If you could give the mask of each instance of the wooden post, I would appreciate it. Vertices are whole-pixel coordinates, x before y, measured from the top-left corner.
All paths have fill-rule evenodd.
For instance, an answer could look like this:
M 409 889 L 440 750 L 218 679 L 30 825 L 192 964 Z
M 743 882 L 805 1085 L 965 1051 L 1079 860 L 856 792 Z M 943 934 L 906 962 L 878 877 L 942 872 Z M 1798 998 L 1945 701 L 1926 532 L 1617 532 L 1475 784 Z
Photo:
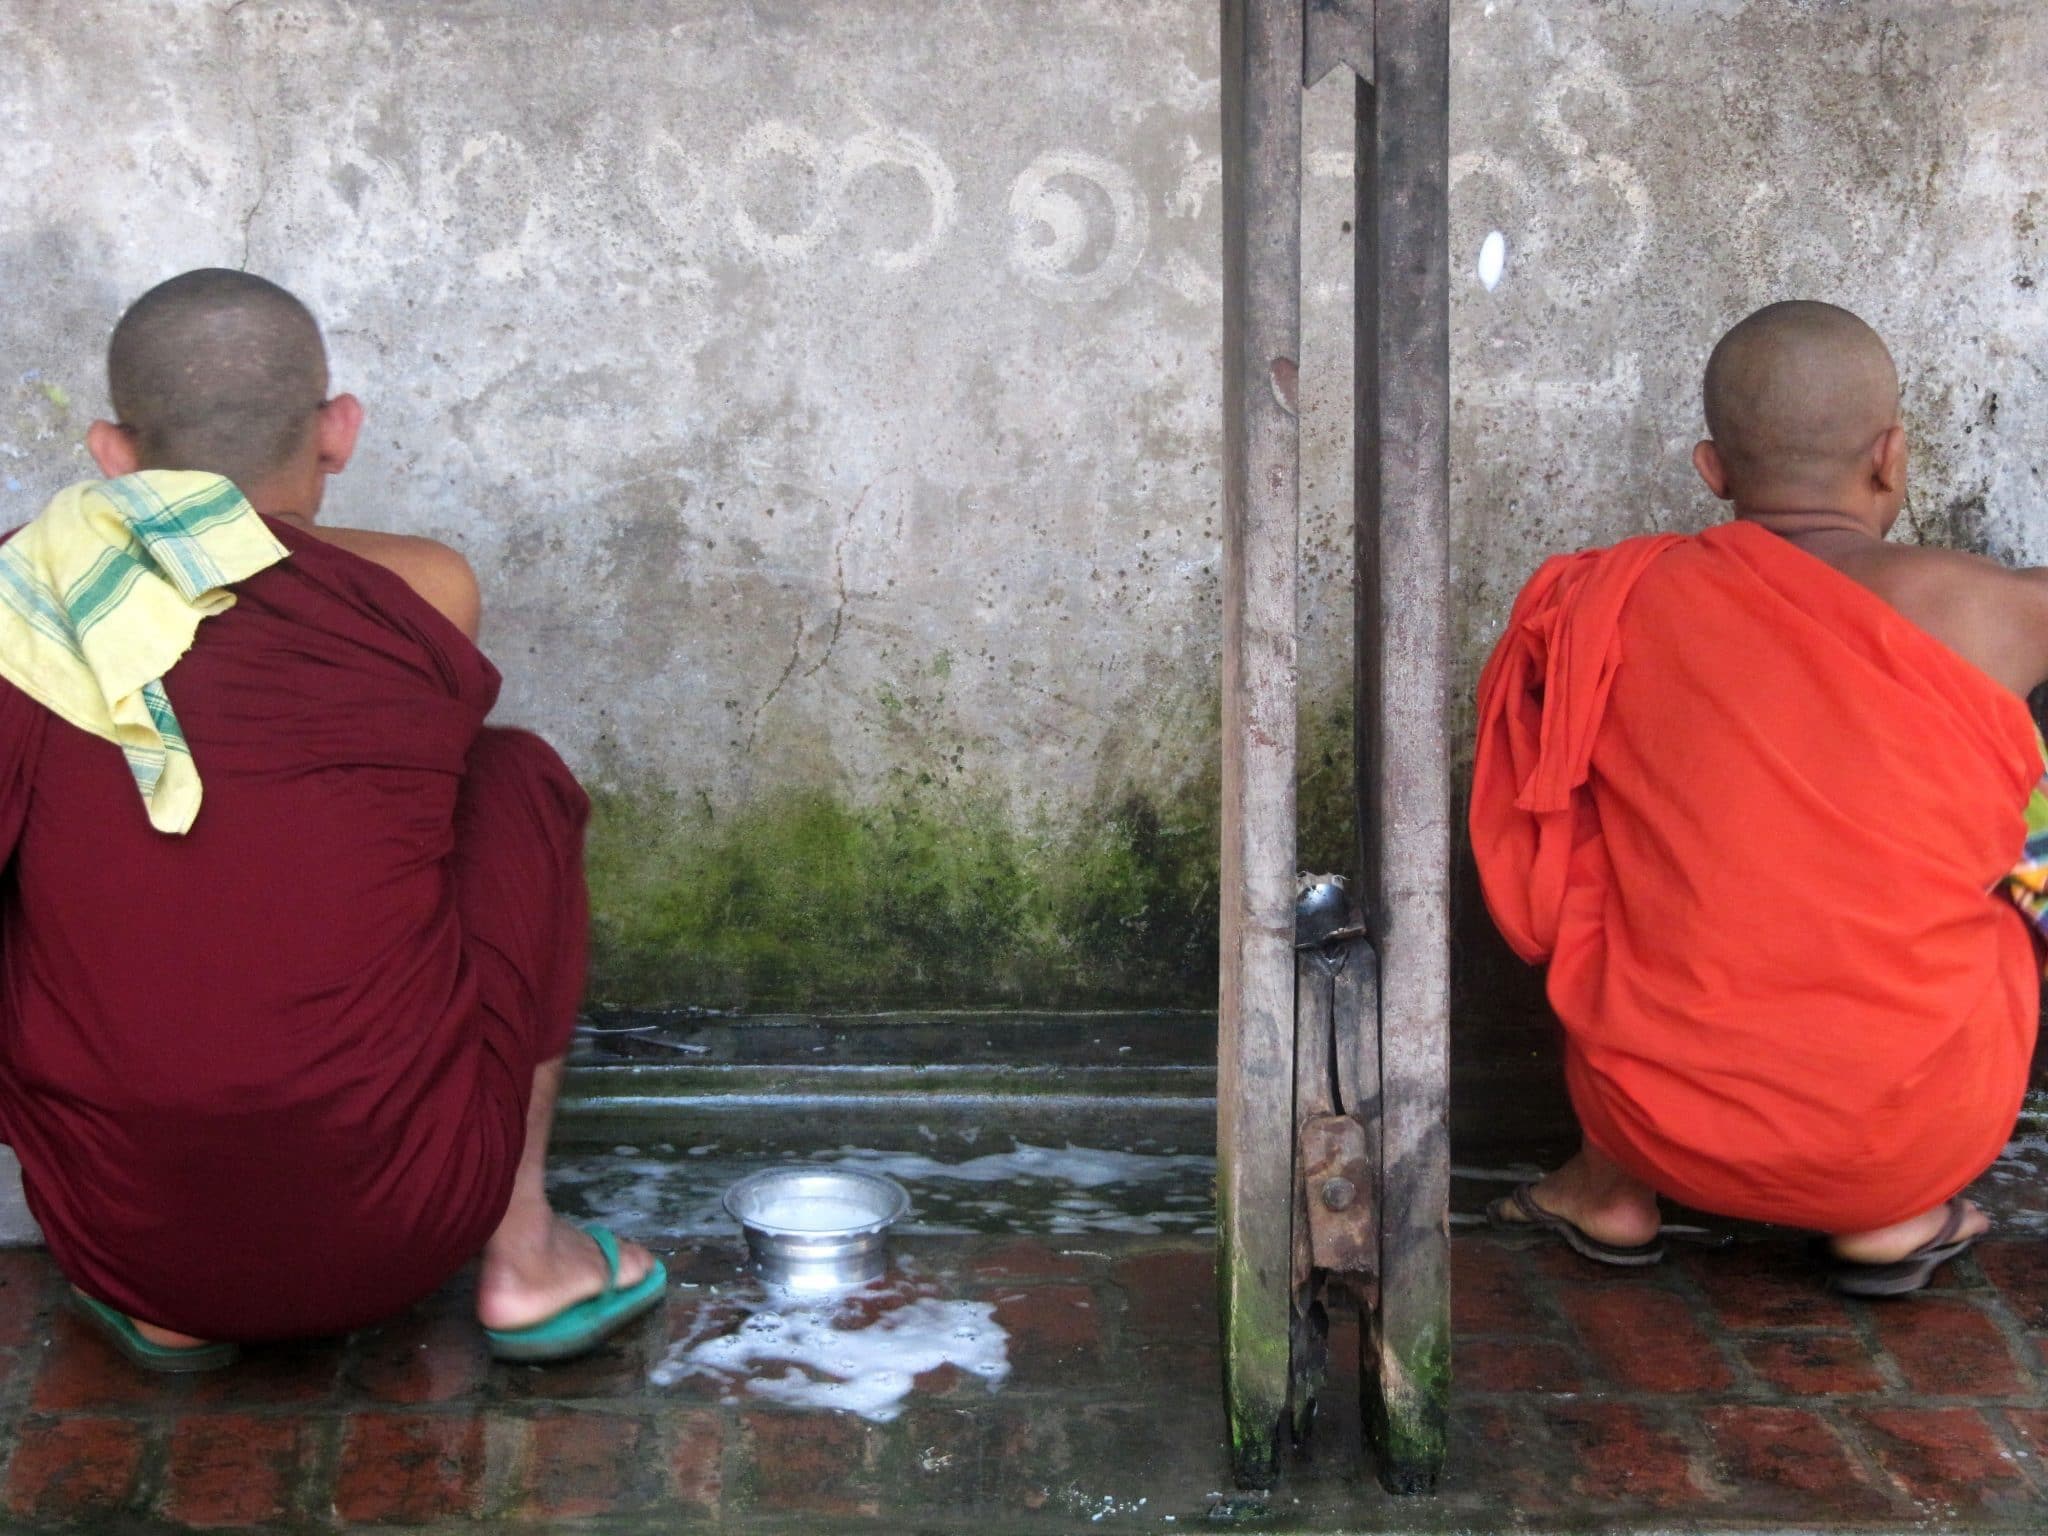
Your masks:
M 1302 0 L 1222 0 L 1223 275 L 1224 279 L 1223 718 L 1219 1084 L 1219 1264 L 1226 1386 L 1236 1478 L 1243 1487 L 1269 1487 L 1277 1469 L 1278 1433 L 1287 1410 L 1291 1305 L 1293 1115 L 1297 513 L 1299 437 L 1295 403 L 1299 326 Z
M 1357 264 L 1358 685 L 1361 895 L 1380 960 L 1380 1304 L 1367 1346 L 1367 1411 L 1382 1481 L 1391 1492 L 1433 1488 L 1443 1465 L 1449 1389 L 1448 906 L 1449 839 L 1448 644 L 1448 0 L 1378 0 L 1372 85 L 1359 85 Z

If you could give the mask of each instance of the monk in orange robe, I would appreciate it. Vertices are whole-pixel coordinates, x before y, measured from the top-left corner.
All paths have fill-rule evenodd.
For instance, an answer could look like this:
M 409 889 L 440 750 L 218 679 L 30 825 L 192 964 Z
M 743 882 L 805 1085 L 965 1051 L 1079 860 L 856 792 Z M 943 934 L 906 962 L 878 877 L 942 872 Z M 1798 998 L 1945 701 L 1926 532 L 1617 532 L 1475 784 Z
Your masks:
M 1482 679 L 1471 832 L 1489 910 L 1524 960 L 1548 963 L 1548 995 L 1564 1027 L 1568 1086 L 1585 1137 L 1582 1151 L 1556 1173 L 1494 1204 L 1495 1223 L 1549 1229 L 1591 1259 L 1637 1265 L 1661 1258 L 1659 1194 L 1707 1211 L 1828 1233 L 1836 1286 L 1859 1295 L 1914 1291 L 1989 1225 L 1961 1193 L 2001 1152 L 2022 1106 L 2041 998 L 2033 930 L 2001 890 L 2026 841 L 2025 807 L 2044 765 L 2025 697 L 2048 677 L 2048 570 L 2013 570 L 1970 554 L 1886 543 L 1906 497 L 1908 451 L 1893 360 L 1871 328 L 1837 307 L 1803 301 L 1767 307 L 1733 328 L 1712 353 L 1703 392 L 1710 435 L 1693 453 L 1699 476 L 1735 517 L 1694 537 L 1652 536 L 1548 562 L 1523 591 Z

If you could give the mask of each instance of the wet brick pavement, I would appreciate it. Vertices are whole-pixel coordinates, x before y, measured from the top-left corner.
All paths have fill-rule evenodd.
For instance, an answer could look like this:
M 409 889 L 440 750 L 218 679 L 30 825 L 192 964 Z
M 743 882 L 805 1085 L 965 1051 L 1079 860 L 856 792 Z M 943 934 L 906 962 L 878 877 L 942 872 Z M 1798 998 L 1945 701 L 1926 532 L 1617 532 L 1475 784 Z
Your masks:
M 648 1374 L 676 1338 L 714 1336 L 743 1316 L 734 1251 L 720 1243 L 678 1253 L 669 1312 L 583 1362 L 549 1369 L 491 1365 L 470 1322 L 461 1280 L 402 1319 L 346 1340 L 256 1351 L 228 1373 L 179 1381 L 136 1374 L 61 1306 L 61 1283 L 41 1253 L 0 1253 L 0 1492 L 14 1526 L 108 1530 L 380 1527 L 973 1533 L 1240 1526 L 1265 1530 L 2040 1530 L 2048 1527 L 2048 1246 L 1993 1242 L 1943 1273 L 1934 1294 L 1911 1302 L 1851 1304 L 1825 1294 L 1798 1244 L 1755 1241 L 1725 1253 L 1683 1252 L 1654 1272 L 1611 1273 L 1527 1240 L 1461 1234 L 1456 1246 L 1456 1402 L 1451 1473 L 1440 1496 L 1401 1502 L 1378 1493 L 1357 1451 L 1355 1381 L 1333 1378 L 1315 1443 L 1265 1496 L 1227 1491 L 1210 1255 L 1205 1241 L 1099 1237 L 927 1239 L 903 1244 L 918 1282 L 876 1296 L 876 1311 L 918 1294 L 990 1302 L 1010 1337 L 1012 1376 L 998 1389 L 948 1366 L 926 1373 L 893 1423 L 775 1405 L 698 1377 L 658 1388 Z M 1336 1357 L 1355 1355 L 1356 1329 L 1339 1320 Z

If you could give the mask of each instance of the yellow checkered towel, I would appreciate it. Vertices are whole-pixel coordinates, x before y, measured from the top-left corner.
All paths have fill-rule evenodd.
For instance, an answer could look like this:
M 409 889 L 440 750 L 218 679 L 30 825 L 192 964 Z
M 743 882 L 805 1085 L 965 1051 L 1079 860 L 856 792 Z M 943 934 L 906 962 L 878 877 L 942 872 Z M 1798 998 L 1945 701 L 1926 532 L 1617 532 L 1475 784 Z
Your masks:
M 68 487 L 0 549 L 0 674 L 68 723 L 121 746 L 155 829 L 178 835 L 190 830 L 201 803 L 201 786 L 191 753 L 164 689 L 163 678 L 190 647 L 200 621 L 234 605 L 230 586 L 282 560 L 289 554 L 232 482 L 211 473 L 153 470 Z

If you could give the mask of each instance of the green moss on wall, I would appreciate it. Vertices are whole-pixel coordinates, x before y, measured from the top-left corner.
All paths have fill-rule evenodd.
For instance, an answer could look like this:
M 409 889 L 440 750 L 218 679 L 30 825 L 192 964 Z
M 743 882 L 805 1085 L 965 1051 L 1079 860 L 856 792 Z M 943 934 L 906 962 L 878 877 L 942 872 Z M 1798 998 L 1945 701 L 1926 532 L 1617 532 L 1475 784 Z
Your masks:
M 1017 818 L 999 797 L 933 784 L 910 784 L 880 801 L 855 805 L 819 789 L 785 788 L 724 815 L 688 805 L 667 789 L 597 790 L 588 848 L 593 920 L 592 999 L 627 1006 L 694 1005 L 758 1009 L 943 1004 L 1208 1006 L 1215 998 L 1218 778 L 1213 761 L 1168 790 L 1126 786 L 1062 820 Z M 1349 866 L 1349 705 L 1303 712 L 1303 853 L 1321 869 Z

